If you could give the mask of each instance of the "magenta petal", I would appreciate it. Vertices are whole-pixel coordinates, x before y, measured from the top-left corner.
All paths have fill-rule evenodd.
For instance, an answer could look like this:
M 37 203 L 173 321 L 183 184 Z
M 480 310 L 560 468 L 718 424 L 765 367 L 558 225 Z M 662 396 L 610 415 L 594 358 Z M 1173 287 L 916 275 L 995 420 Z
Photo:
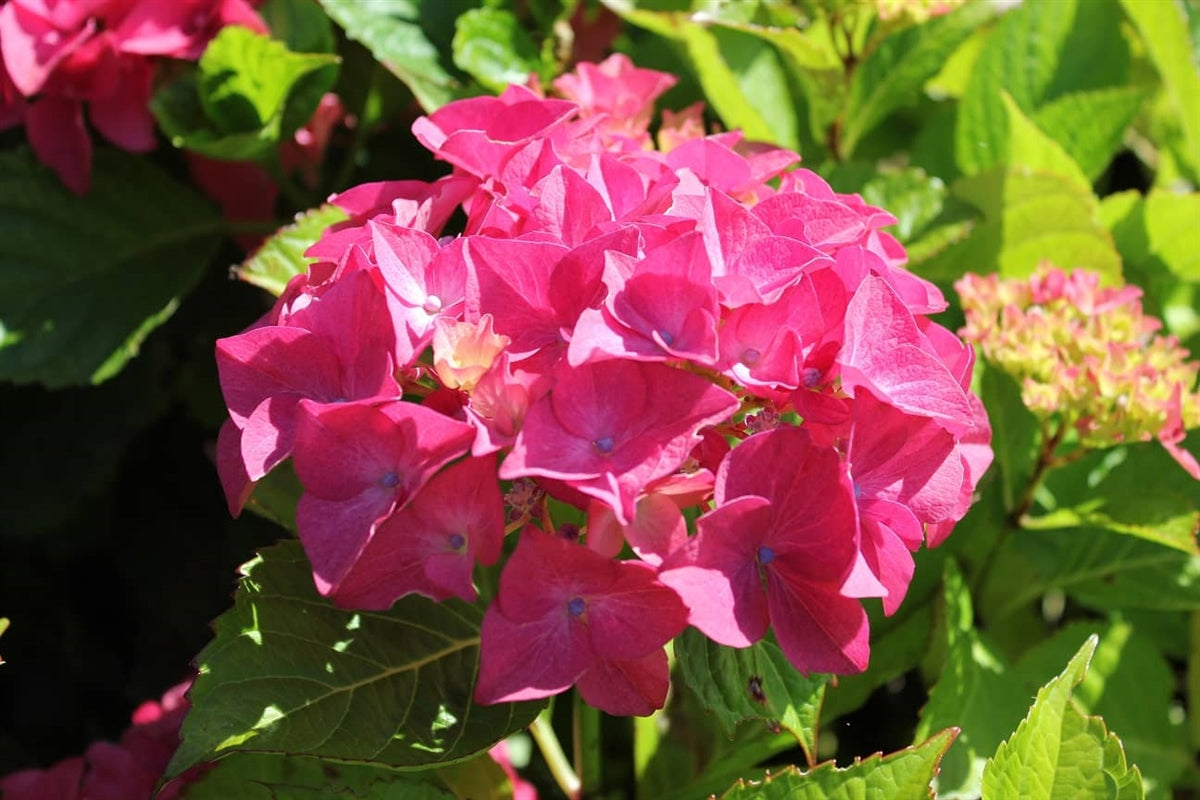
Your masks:
M 92 165 L 92 144 L 84 124 L 81 102 L 60 96 L 43 96 L 29 106 L 26 115 L 26 130 L 32 149 L 40 161 L 53 169 L 67 187 L 78 195 L 85 195 L 90 190 Z
M 155 133 L 155 120 L 149 108 L 153 75 L 151 64 L 147 61 L 131 58 L 122 63 L 121 85 L 111 94 L 101 99 L 92 99 L 88 106 L 88 119 L 104 137 L 117 146 L 127 151 L 141 153 L 153 150 L 157 144 Z
M 540 618 L 526 622 L 513 622 L 503 616 L 494 602 L 485 615 L 480 634 L 480 659 L 479 674 L 475 689 L 475 701 L 487 705 L 503 702 L 537 699 L 557 694 L 570 687 L 593 661 L 587 642 L 586 632 L 582 624 L 564 613 L 554 617 Z
M 216 447 L 216 462 L 220 479 L 230 513 L 235 517 L 239 516 L 253 489 L 253 484 L 244 465 L 241 453 L 241 432 L 232 419 L 227 419 L 219 430 Z
M 314 581 L 319 592 L 325 596 L 337 590 L 373 535 L 377 522 L 395 507 L 395 493 L 378 489 L 341 500 L 329 500 L 307 492 L 301 496 L 296 509 L 296 520 L 299 536 L 312 567 Z
M 886 525 L 881 523 L 867 523 L 862 526 L 862 541 L 860 546 L 865 559 L 888 592 L 883 597 L 884 614 L 890 616 L 898 609 L 906 594 L 916 567 L 906 542 Z
M 839 595 L 836 584 L 817 585 L 789 574 L 781 568 L 767 570 L 767 599 L 771 621 L 779 645 L 790 662 L 803 673 L 825 672 L 837 674 L 850 674 L 864 671 L 869 660 L 869 632 L 866 614 L 859 601 Z
M 600 660 L 586 670 L 578 679 L 577 686 L 584 700 L 590 705 L 612 715 L 623 716 L 646 716 L 663 707 L 670 684 L 668 661 L 664 650 L 660 648 L 641 658 L 622 661 Z
M 761 639 L 768 627 L 767 603 L 761 582 L 757 552 L 770 523 L 770 501 L 763 497 L 743 496 L 734 499 L 702 517 L 698 523 L 700 532 L 664 561 L 659 573 L 659 579 L 678 593 L 689 610 L 688 622 L 714 641 L 733 647 L 746 647 Z

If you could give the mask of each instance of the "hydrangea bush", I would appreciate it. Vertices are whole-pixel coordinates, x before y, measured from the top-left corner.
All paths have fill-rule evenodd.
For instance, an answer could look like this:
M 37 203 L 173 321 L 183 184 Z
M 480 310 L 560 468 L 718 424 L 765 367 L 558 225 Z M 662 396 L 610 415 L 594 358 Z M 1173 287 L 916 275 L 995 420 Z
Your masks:
M 1188 429 L 1200 426 L 1198 250 L 1186 242 L 1198 206 L 1200 80 L 1183 14 L 1170 3 L 840 2 L 698 4 L 673 10 L 628 1 L 496 3 L 438 13 L 419 4 L 315 0 L 10 0 L 0 3 L 0 119 L 15 150 L 0 155 L 0 187 L 31 186 L 0 206 L 0 340 L 0 378 L 51 387 L 128 378 L 178 357 L 154 346 L 176 328 L 202 368 L 148 374 L 209 424 L 209 453 L 230 517 L 279 523 L 281 541 L 244 552 L 232 606 L 219 614 L 189 680 L 133 713 L 133 726 L 55 764 L 14 761 L 0 798 L 433 797 L 964 797 L 1145 797 L 1195 790 L 1200 468 Z M 224 258 L 259 317 L 163 323 L 205 269 Z M 1124 159 L 1144 161 L 1154 189 L 1120 191 Z M 9 659 L 19 662 L 22 618 L 14 613 Z M 1104 52 L 1103 67 L 1081 72 L 1082 54 Z M 90 129 L 124 152 L 94 148 Z

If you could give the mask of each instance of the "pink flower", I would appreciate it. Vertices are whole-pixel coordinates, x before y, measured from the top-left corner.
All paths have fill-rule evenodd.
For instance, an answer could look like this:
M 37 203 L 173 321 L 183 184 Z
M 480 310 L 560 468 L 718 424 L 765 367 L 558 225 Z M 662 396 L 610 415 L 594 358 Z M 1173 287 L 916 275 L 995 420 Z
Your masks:
M 638 562 L 618 562 L 551 535 L 527 527 L 501 575 L 499 594 L 485 615 L 481 636 L 481 662 L 475 700 L 485 704 L 552 696 L 575 684 L 588 703 L 609 713 L 647 715 L 664 705 L 668 683 L 667 662 L 662 646 L 686 627 L 686 611 L 676 594 L 657 580 L 653 568 Z
M 754 435 L 733 448 L 717 475 L 716 508 L 698 520 L 699 533 L 662 563 L 659 579 L 679 593 L 689 610 L 689 622 L 713 640 L 729 646 L 746 647 L 761 639 L 770 624 L 786 657 L 801 672 L 860 672 L 867 666 L 869 647 L 866 615 L 858 601 L 843 595 L 842 588 L 857 558 L 856 522 L 852 488 L 833 450 L 814 445 L 807 430 L 785 427 Z

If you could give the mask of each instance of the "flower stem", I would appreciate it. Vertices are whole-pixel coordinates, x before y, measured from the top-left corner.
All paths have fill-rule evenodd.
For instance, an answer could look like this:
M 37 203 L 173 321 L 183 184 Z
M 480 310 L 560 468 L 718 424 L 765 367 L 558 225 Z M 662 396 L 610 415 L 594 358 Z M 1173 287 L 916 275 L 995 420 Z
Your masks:
M 576 689 L 573 695 L 574 710 L 574 752 L 575 768 L 581 782 L 579 798 L 590 798 L 598 796 L 602 784 L 601 763 L 601 737 L 600 732 L 601 712 L 587 704 Z
M 1046 475 L 1051 469 L 1064 463 L 1063 458 L 1055 456 L 1065 434 L 1066 426 L 1065 421 L 1060 423 L 1055 431 L 1051 434 L 1043 423 L 1042 445 L 1037 463 L 1031 476 L 1021 495 L 1010 512 L 1009 519 L 1011 527 L 1020 528 L 1023 519 L 1031 509 L 1034 501 L 1034 496 L 1041 485 Z
M 553 706 L 551 705 L 542 711 L 530 726 L 529 731 L 540 750 L 555 781 L 569 798 L 578 798 L 580 791 L 580 781 L 568 760 L 553 729 L 551 718 Z

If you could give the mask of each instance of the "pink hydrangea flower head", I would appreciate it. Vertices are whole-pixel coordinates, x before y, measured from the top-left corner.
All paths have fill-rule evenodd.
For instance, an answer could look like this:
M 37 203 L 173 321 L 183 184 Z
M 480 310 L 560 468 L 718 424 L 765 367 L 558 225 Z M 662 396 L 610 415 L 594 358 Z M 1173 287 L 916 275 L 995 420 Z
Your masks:
M 678 81 L 671 74 L 635 67 L 626 55 L 617 53 L 598 64 L 580 63 L 574 71 L 556 78 L 553 85 L 565 97 L 578 103 L 583 115 L 605 115 L 604 127 L 610 133 L 634 138 L 645 135 L 653 115 L 655 100 Z

